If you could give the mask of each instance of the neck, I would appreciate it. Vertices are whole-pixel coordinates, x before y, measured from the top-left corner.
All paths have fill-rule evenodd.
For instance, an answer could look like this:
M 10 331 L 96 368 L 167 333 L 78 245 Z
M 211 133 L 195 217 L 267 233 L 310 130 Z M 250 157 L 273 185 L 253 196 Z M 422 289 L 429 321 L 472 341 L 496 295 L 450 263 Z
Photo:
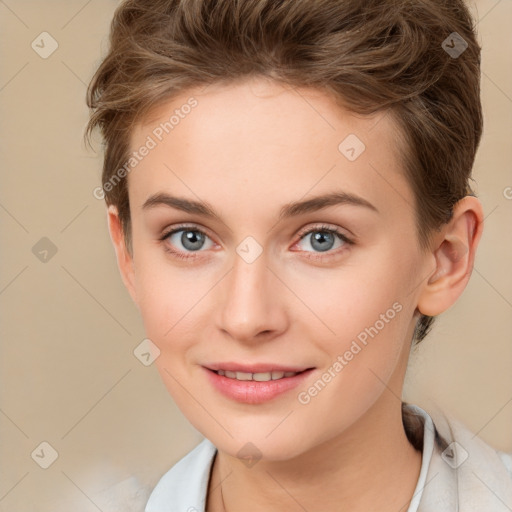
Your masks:
M 281 461 L 261 460 L 249 468 L 238 460 L 219 451 L 214 462 L 208 493 L 207 512 L 233 512 L 239 510 L 254 512 L 320 510 L 327 512 L 379 510 L 381 512 L 405 512 L 410 504 L 419 475 L 421 464 L 421 452 L 415 450 L 408 440 L 402 422 L 401 403 L 393 395 L 385 393 L 351 428 L 291 460 Z

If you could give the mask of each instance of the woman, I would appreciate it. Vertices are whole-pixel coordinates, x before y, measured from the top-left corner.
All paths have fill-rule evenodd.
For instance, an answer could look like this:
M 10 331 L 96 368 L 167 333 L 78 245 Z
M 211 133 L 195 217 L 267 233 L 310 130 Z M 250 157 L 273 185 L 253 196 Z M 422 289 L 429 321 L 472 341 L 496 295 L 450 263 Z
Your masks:
M 149 499 L 145 511 L 381 511 L 510 510 L 512 506 L 512 458 L 488 446 L 455 421 L 432 417 L 420 408 L 400 401 L 411 345 L 424 339 L 435 317 L 453 305 L 468 283 L 483 225 L 483 208 L 468 185 L 482 130 L 479 78 L 480 51 L 467 8 L 461 1 L 219 0 L 128 0 L 119 5 L 112 24 L 111 45 L 89 88 L 88 103 L 92 110 L 89 131 L 100 126 L 106 144 L 102 185 L 98 193 L 106 198 L 110 231 L 123 281 L 141 313 L 147 335 L 146 345 L 174 401 L 205 440 L 161 478 Z

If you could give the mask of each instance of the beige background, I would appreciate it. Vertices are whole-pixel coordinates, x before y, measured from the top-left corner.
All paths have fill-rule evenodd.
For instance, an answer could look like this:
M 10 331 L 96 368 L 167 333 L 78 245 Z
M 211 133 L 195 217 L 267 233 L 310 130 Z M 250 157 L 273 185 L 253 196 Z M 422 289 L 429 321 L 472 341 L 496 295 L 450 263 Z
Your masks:
M 84 99 L 86 86 L 106 49 L 109 23 L 117 2 L 101 0 L 36 1 L 0 0 L 1 67 L 0 74 L 1 163 L 0 209 L 2 260 L 0 273 L 1 342 L 0 433 L 0 511 L 113 511 L 99 492 L 133 475 L 149 486 L 203 438 L 181 414 L 161 384 L 155 368 L 143 366 L 132 352 L 144 337 L 141 320 L 121 282 L 107 231 L 104 204 L 93 197 L 92 190 L 100 184 L 101 155 L 87 150 L 81 140 L 88 113 Z M 483 51 L 482 91 L 486 125 L 474 172 L 478 192 L 486 213 L 486 225 L 471 283 L 457 304 L 439 319 L 432 333 L 412 355 L 404 398 L 432 411 L 436 406 L 453 414 L 494 447 L 512 452 L 512 192 L 511 153 L 512 113 L 512 1 L 480 0 L 470 4 L 476 18 Z M 40 57 L 30 45 L 43 30 L 51 34 L 60 46 L 47 60 Z M 44 440 L 58 452 L 58 459 L 45 471 L 30 456 Z M 51 240 L 58 252 L 42 263 L 31 250 L 43 236 Z

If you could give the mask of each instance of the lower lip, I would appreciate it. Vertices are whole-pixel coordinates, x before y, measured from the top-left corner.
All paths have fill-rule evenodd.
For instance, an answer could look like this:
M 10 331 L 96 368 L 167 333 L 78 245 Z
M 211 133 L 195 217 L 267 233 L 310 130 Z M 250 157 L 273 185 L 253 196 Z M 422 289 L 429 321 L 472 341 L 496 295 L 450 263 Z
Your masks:
M 314 369 L 310 369 L 291 377 L 285 377 L 281 379 L 266 381 L 242 381 L 219 375 L 214 371 L 205 368 L 208 377 L 215 388 L 225 396 L 238 402 L 250 404 L 257 404 L 267 402 L 280 395 L 297 387 L 312 373 Z

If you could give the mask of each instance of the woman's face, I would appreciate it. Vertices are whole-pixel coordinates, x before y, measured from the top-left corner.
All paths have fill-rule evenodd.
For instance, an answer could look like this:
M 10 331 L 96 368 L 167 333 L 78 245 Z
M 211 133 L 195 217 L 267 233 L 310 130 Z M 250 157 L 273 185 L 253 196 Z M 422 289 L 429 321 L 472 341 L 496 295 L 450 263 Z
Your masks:
M 155 363 L 173 399 L 192 425 L 221 450 L 235 457 L 241 448 L 254 445 L 267 459 L 286 460 L 368 423 L 364 420 L 398 407 L 414 324 L 420 282 L 432 271 L 432 260 L 419 250 L 415 225 L 413 193 L 398 165 L 398 143 L 390 116 L 356 117 L 337 106 L 320 91 L 291 88 L 257 78 L 228 86 L 217 85 L 184 94 L 158 109 L 151 120 L 137 126 L 132 135 L 131 150 L 136 152 L 128 178 L 132 225 L 133 265 L 129 288 L 141 312 L 147 336 L 161 351 Z M 212 373 L 212 369 L 251 370 L 263 375 L 272 369 L 313 369 L 294 377 L 275 375 L 238 376 L 238 380 Z

